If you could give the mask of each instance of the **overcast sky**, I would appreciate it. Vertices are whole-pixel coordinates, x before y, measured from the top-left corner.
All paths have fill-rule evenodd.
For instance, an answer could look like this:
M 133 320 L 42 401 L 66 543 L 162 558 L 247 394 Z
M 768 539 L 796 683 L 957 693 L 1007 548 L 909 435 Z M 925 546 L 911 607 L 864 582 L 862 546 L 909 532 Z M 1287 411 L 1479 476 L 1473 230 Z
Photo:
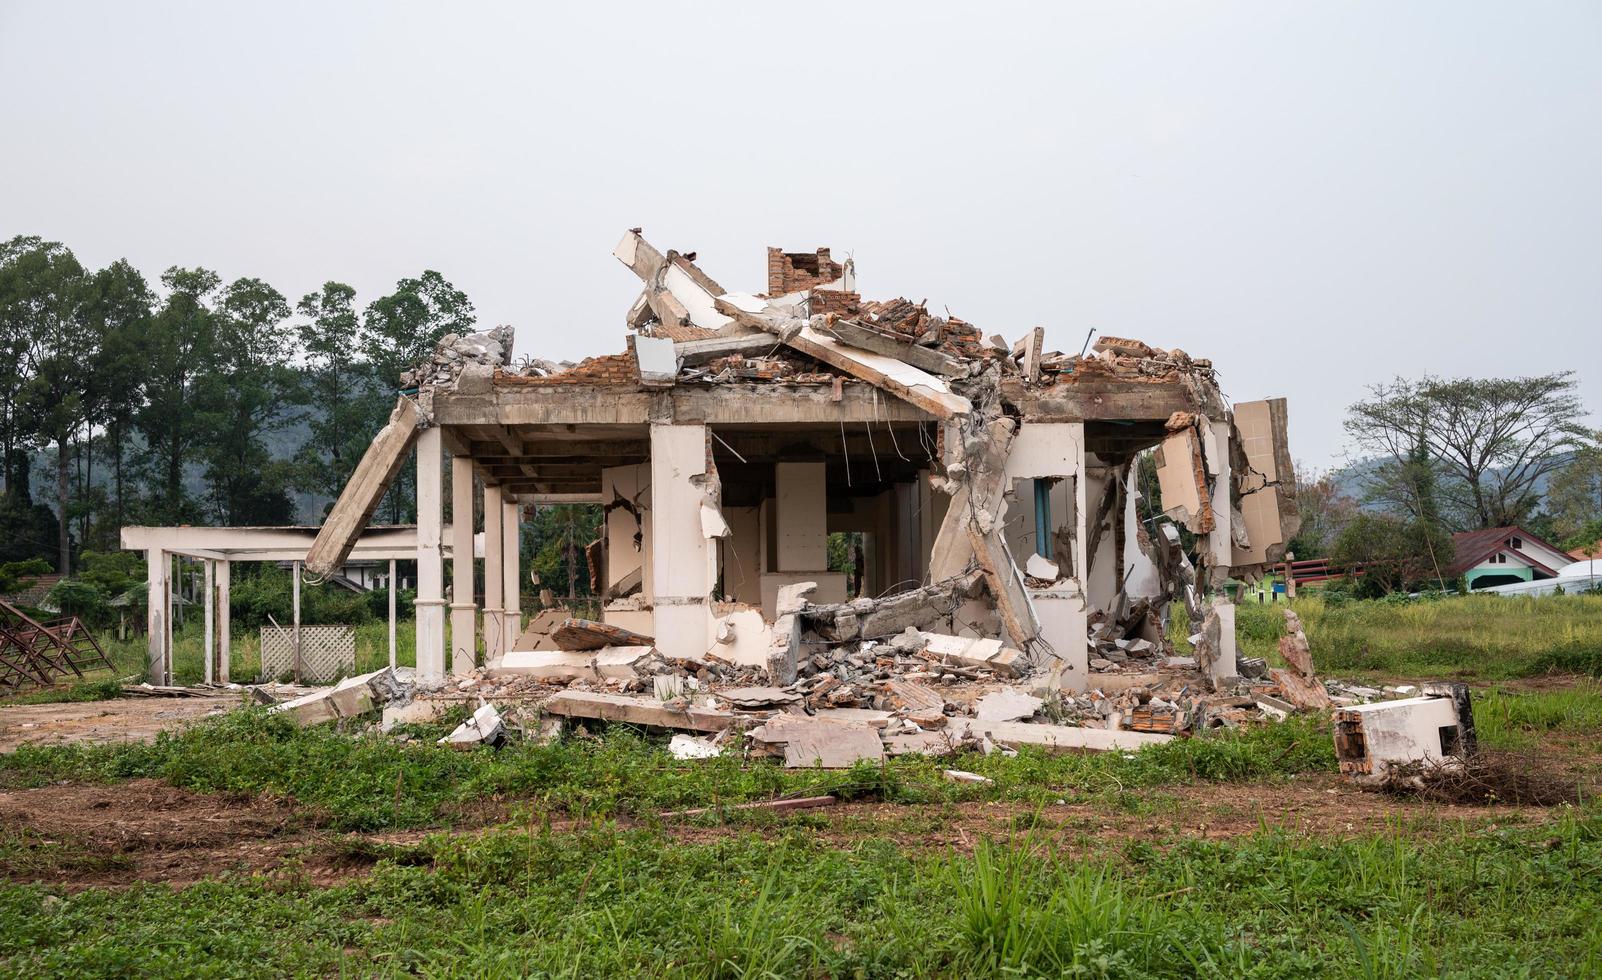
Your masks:
M 1229 398 L 1290 396 L 1294 455 L 1320 468 L 1341 459 L 1343 410 L 1369 385 L 1396 374 L 1509 375 L 1576 369 L 1594 411 L 1602 398 L 1602 3 L 943 4 L 585 3 L 568 4 L 86 3 L 0 1 L 0 237 L 31 233 L 68 243 L 87 264 L 127 257 L 153 279 L 174 263 L 264 278 L 293 299 L 333 278 L 356 285 L 364 302 L 429 267 L 467 291 L 485 324 L 515 324 L 518 353 L 566 360 L 623 349 L 623 317 L 638 284 L 608 253 L 625 229 L 639 225 L 656 246 L 698 251 L 701 267 L 730 289 L 763 290 L 765 246 L 854 254 L 864 295 L 927 300 L 1010 340 L 1043 323 L 1050 347 L 1077 351 L 1090 328 L 1214 359 Z

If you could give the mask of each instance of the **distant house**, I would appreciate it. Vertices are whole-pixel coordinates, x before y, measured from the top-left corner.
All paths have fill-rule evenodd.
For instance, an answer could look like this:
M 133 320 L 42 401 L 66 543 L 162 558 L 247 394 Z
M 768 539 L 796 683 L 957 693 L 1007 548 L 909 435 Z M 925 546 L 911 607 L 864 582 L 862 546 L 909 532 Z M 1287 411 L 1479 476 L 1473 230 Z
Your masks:
M 1452 575 L 1462 575 L 1469 590 L 1553 578 L 1573 560 L 1563 551 L 1518 526 L 1510 526 L 1453 534 L 1456 557 L 1451 569 Z
M 32 608 L 54 613 L 58 611 L 55 605 L 48 597 L 50 592 L 63 577 L 55 572 L 41 575 L 32 577 L 24 577 L 30 584 L 14 593 L 0 596 L 0 598 L 14 605 Z
M 1602 538 L 1590 544 L 1572 549 L 1567 554 L 1576 561 L 1602 557 Z

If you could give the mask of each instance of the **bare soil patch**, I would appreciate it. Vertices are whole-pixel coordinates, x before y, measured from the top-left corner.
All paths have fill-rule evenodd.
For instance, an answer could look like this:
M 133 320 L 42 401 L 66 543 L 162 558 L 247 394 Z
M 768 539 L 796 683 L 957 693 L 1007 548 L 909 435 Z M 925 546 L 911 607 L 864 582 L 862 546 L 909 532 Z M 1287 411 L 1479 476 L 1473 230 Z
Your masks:
M 239 694 L 224 694 L 212 697 L 168 698 L 125 698 L 88 702 L 0 705 L 0 753 L 14 751 L 23 744 L 52 745 L 125 741 L 153 741 L 162 730 L 175 730 L 195 720 L 226 711 L 238 705 L 241 699 Z

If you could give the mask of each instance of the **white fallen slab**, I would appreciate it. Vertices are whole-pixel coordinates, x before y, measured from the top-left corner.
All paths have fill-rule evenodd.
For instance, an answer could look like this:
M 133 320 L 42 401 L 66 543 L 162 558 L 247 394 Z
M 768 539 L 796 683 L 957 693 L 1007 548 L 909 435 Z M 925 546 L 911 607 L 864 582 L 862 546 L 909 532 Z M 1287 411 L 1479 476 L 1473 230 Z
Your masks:
M 1051 752 L 1136 750 L 1148 745 L 1161 744 L 1174 740 L 1174 735 L 1016 722 L 981 721 L 969 718 L 951 718 L 948 725 L 955 735 L 968 734 L 977 739 L 987 737 L 994 741 L 1016 745 L 1036 745 Z

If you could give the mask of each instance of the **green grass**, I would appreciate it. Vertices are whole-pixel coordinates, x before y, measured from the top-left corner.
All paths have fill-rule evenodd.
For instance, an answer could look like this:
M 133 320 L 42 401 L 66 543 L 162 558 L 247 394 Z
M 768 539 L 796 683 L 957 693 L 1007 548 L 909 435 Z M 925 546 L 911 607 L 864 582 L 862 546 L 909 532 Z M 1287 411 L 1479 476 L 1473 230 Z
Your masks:
M 448 726 L 416 726 L 409 742 L 373 734 L 354 736 L 325 727 L 301 729 L 260 709 L 246 708 L 158 737 L 154 743 L 24 747 L 0 758 L 0 788 L 33 787 L 60 780 L 99 781 L 153 777 L 195 790 L 292 798 L 316 810 L 334 828 L 346 830 L 447 826 L 481 801 L 496 798 L 584 816 L 651 815 L 663 810 L 824 793 L 897 802 L 1002 799 L 1049 803 L 1073 794 L 1100 794 L 1128 788 L 1196 780 L 1223 781 L 1336 769 L 1327 725 L 1314 719 L 1151 746 L 1136 753 L 1103 753 L 1051 756 L 1030 749 L 1011 759 L 1001 755 L 964 757 L 962 765 L 993 778 L 994 786 L 952 783 L 940 774 L 947 761 L 909 756 L 843 771 L 787 770 L 772 762 L 744 763 L 738 756 L 687 762 L 672 759 L 660 738 L 648 739 L 623 726 L 612 726 L 601 739 L 572 736 L 544 746 L 516 740 L 501 751 L 461 752 L 432 744 Z
M 121 684 L 115 678 L 102 678 L 79 681 L 68 686 L 29 691 L 3 699 L 2 704 L 37 704 L 83 702 L 108 700 L 120 697 L 122 690 Z
M 1302 620 L 1318 670 L 1322 676 L 1389 680 L 1450 679 L 1488 681 L 1530 677 L 1551 673 L 1578 673 L 1602 676 L 1602 596 L 1507 597 L 1480 595 L 1405 602 L 1378 600 L 1331 604 L 1315 594 L 1298 598 L 1291 606 Z M 1240 655 L 1265 657 L 1278 664 L 1277 641 L 1283 634 L 1283 605 L 1246 602 L 1236 607 Z M 1182 648 L 1186 625 L 1182 607 L 1178 607 L 1173 634 Z
M 1549 732 L 1570 736 L 1594 737 L 1602 734 L 1602 684 L 1592 683 L 1558 690 L 1526 692 L 1498 688 L 1476 693 L 1473 706 L 1477 733 L 1482 744 L 1499 748 L 1521 749 L 1537 746 Z
M 1087 853 L 1060 853 L 1028 835 L 978 844 L 970 855 L 910 847 L 880 836 L 837 848 L 801 829 L 766 837 L 740 834 L 694 843 L 607 823 L 568 833 L 512 828 L 474 836 L 435 836 L 414 847 L 352 847 L 352 854 L 380 858 L 368 877 L 325 889 L 291 869 L 268 876 L 216 878 L 178 891 L 159 885 L 61 895 L 41 886 L 0 886 L 0 976 L 295 975 L 786 977 L 1234 977 L 1595 976 L 1602 970 L 1602 816 L 1588 807 L 1541 828 L 1462 828 L 1428 840 L 1385 834 L 1332 842 L 1267 831 L 1225 842 L 1183 839 L 1108 845 Z

